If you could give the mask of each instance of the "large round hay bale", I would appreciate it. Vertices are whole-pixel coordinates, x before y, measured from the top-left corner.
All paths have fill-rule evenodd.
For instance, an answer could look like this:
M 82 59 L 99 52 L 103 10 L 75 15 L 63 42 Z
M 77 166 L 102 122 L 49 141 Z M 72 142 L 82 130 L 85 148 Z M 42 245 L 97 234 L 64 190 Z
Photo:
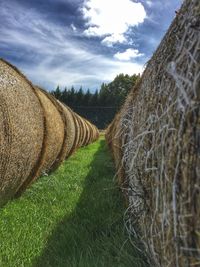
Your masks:
M 87 146 L 90 142 L 90 137 L 91 135 L 90 130 L 90 126 L 88 121 L 86 120 L 85 119 L 86 129 L 87 135 L 86 140 L 86 144 Z
M 100 134 L 98 128 L 94 125 L 95 139 L 95 141 L 98 139 Z
M 92 127 L 92 133 L 93 135 L 92 142 L 94 142 L 96 137 L 96 132 L 94 124 Z
M 94 135 L 93 126 L 94 125 L 90 124 L 90 143 L 94 142 L 93 141 Z
M 117 126 L 115 121 L 113 121 L 113 122 L 107 130 L 106 134 L 106 138 L 107 144 L 112 154 L 114 160 L 116 171 L 117 176 L 117 181 L 121 188 L 126 201 L 127 204 L 128 202 L 128 191 L 124 188 L 127 188 L 127 180 L 125 174 L 123 163 L 123 159 L 122 146 L 121 134 L 120 130 Z
M 65 105 L 60 102 L 59 103 L 63 110 L 65 117 L 65 123 L 66 123 L 65 127 L 66 131 L 65 140 L 63 144 L 63 152 L 60 158 L 61 161 L 69 157 L 73 151 L 76 135 L 76 130 L 73 115 L 70 109 Z
M 120 113 L 118 113 L 115 117 L 114 122 L 113 120 L 113 125 L 111 135 L 111 141 L 110 139 L 111 144 L 111 148 L 114 158 L 116 166 L 117 170 L 118 169 L 120 164 L 121 164 L 122 159 L 121 150 L 121 133 L 119 125 L 120 121 Z
M 73 111 L 72 114 L 74 120 L 75 130 L 75 138 L 74 145 L 72 150 L 72 154 L 77 148 L 78 150 L 79 145 L 80 135 L 81 135 L 80 130 L 79 123 L 76 115 Z
M 66 107 L 69 112 L 70 112 L 74 129 L 74 140 L 72 146 L 68 155 L 67 154 L 67 158 L 78 149 L 79 146 L 80 132 L 79 122 L 78 122 L 76 113 L 69 107 L 66 104 L 62 103 L 63 106 Z
M 89 145 L 92 141 L 92 127 L 90 122 L 88 121 L 87 120 L 88 132 L 89 137 L 88 139 L 88 143 Z
M 84 133 L 85 133 L 83 142 L 82 146 L 86 146 L 88 143 L 87 144 L 88 140 L 88 136 L 89 134 L 87 125 L 86 120 L 82 118 L 83 123 Z
M 123 159 L 122 161 L 123 156 L 122 149 L 123 146 L 122 141 L 122 136 L 121 117 L 121 113 L 118 113 L 115 118 L 114 123 L 114 124 L 111 135 L 111 147 L 114 159 L 117 172 L 118 180 L 119 185 L 120 183 L 121 188 L 125 188 L 127 183 L 126 179 L 125 178 L 125 173 L 123 165 Z M 127 191 L 125 190 L 123 190 L 124 195 L 127 201 Z
M 9 199 L 14 196 L 17 190 L 26 179 L 30 177 L 35 177 L 39 175 L 41 165 L 43 158 L 45 120 L 43 110 L 40 102 L 31 83 L 13 66 L 1 59 L 0 60 L 0 206 Z
M 107 144 L 112 153 L 113 153 L 112 148 L 112 143 L 113 129 L 115 125 L 115 118 L 109 125 L 106 130 L 105 136 Z
M 87 134 L 87 128 L 86 123 L 84 118 L 82 118 L 83 123 L 84 135 L 82 146 L 85 146 L 87 142 L 88 135 Z
M 89 130 L 88 125 L 86 120 L 84 118 L 84 124 L 86 133 L 84 143 L 85 147 L 88 143 L 89 137 Z
M 56 161 L 62 148 L 65 135 L 65 127 L 64 122 L 59 111 L 57 103 L 52 99 L 53 97 L 49 94 L 40 88 L 35 86 L 37 94 L 42 104 L 44 111 L 46 120 L 46 124 L 45 133 L 46 140 L 45 144 L 46 146 L 43 164 L 42 169 L 43 172 L 48 173 L 51 169 L 51 168 Z
M 79 121 L 81 133 L 80 143 L 80 147 L 82 147 L 84 144 L 86 133 L 86 132 L 83 119 L 77 114 Z
M 90 125 L 88 121 L 82 118 L 77 114 L 73 113 L 70 109 L 59 102 L 51 95 L 40 88 L 34 86 L 14 67 L 3 60 L 0 60 L 0 205 L 4 203 L 13 196 L 18 196 L 43 172 L 48 172 L 59 166 L 61 162 L 80 146 L 88 144 L 91 140 Z
M 199 149 L 200 123 L 200 33 L 200 0 L 186 0 L 152 58 L 148 63 L 140 81 L 128 97 L 126 103 L 127 108 L 121 114 L 120 124 L 123 129 L 122 138 L 123 165 L 126 173 L 129 206 L 127 216 L 127 224 L 130 232 L 134 232 L 137 226 L 141 229 L 136 233 L 142 241 L 152 266 L 166 267 L 191 266 L 200 266 L 200 206 L 200 173 L 199 169 L 200 163 Z
M 46 174 L 55 169 L 59 165 L 62 160 L 60 160 L 60 155 L 63 145 L 65 138 L 65 120 L 63 119 L 62 110 L 54 97 L 41 88 L 35 86 L 36 93 L 42 105 L 45 117 L 45 140 L 43 157 L 43 161 L 41 165 L 41 174 Z M 31 183 L 33 183 L 37 177 L 30 177 L 24 181 L 24 182 L 17 191 L 17 195 L 21 195 Z
M 105 130 L 105 139 L 108 146 L 110 149 L 111 137 L 110 139 L 111 132 L 110 127 L 111 129 L 112 121 L 107 127 Z
M 78 115 L 78 114 L 74 112 L 73 114 L 77 124 L 77 130 L 78 134 L 77 139 L 77 144 L 76 148 L 79 149 L 77 148 L 81 147 L 81 145 L 83 134 L 82 124 Z
M 91 129 L 90 122 L 88 121 L 86 121 L 88 134 L 87 144 L 90 144 L 91 142 Z

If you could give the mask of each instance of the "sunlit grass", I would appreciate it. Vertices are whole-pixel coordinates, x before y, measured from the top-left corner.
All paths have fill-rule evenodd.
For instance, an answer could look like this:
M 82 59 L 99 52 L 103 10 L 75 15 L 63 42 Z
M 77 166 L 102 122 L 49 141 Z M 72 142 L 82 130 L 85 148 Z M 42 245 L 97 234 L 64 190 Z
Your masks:
M 129 243 L 123 224 L 123 217 L 124 207 L 121 193 L 113 180 L 114 172 L 113 164 L 105 146 L 105 141 L 101 138 L 98 142 L 81 149 L 61 166 L 57 171 L 50 175 L 39 179 L 30 189 L 25 192 L 21 198 L 10 202 L 0 210 L 0 266 L 5 267 L 38 266 L 45 267 L 50 266 L 57 267 L 61 266 L 70 267 L 117 267 L 115 266 L 124 267 L 128 266 L 135 267 L 146 266 L 143 262 L 140 256 Z

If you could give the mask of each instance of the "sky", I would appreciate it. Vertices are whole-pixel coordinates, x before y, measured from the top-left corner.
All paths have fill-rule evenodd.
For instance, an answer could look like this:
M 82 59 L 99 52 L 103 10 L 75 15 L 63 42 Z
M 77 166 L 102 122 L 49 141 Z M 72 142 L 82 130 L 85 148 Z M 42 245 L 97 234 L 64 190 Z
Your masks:
M 17 67 L 34 83 L 48 90 L 54 90 L 58 84 L 61 88 L 65 87 L 69 88 L 73 85 L 77 90 L 81 85 L 85 91 L 89 87 L 93 91 L 100 88 L 101 83 L 112 81 L 116 75 L 122 73 L 131 75 L 140 73 L 144 70 L 145 64 L 150 58 L 166 32 L 175 15 L 175 11 L 179 9 L 183 0 L 72 0 L 0 0 L 0 57 L 6 59 Z

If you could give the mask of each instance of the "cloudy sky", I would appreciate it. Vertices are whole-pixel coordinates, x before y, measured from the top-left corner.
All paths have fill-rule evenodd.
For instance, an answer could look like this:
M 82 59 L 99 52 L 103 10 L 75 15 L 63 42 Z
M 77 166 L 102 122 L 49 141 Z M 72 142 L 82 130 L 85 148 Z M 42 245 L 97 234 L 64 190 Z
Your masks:
M 111 81 L 117 74 L 122 73 L 132 74 L 142 72 L 145 64 L 155 50 L 170 24 L 175 15 L 175 11 L 181 6 L 182 0 L 69 0 L 0 0 L 0 56 L 18 67 L 34 83 L 44 87 L 49 90 L 54 89 L 58 84 L 62 87 L 67 86 L 68 88 L 74 85 L 76 89 L 82 85 L 84 89 L 90 88 L 93 90 L 98 89 L 101 83 Z

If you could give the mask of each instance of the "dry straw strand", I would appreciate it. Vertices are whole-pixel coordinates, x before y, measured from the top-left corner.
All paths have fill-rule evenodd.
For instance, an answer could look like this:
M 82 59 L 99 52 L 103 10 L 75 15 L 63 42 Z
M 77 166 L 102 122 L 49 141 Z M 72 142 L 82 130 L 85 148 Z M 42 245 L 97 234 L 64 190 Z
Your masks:
M 1 118 L 0 120 L 1 126 L 0 163 L 0 187 L 1 205 L 13 196 L 22 183 L 29 177 L 35 177 L 39 175 L 41 165 L 43 161 L 44 147 L 45 140 L 44 136 L 45 130 L 45 119 L 43 110 L 32 85 L 20 71 L 7 62 L 1 59 L 0 62 L 0 93 Z
M 80 146 L 88 144 L 97 139 L 98 131 L 96 128 L 96 137 L 91 140 L 92 130 L 94 126 L 65 106 L 44 90 L 32 84 L 18 69 L 2 59 L 0 59 L 0 207 L 10 199 L 15 196 L 20 196 L 32 182 L 36 180 L 41 174 L 48 173 L 56 168 Z M 90 129 L 89 125 L 93 126 Z
M 129 207 L 125 215 L 126 226 L 130 234 L 134 234 L 141 240 L 152 265 L 161 267 L 198 266 L 200 259 L 200 209 L 198 203 L 200 203 L 200 146 L 199 142 L 200 138 L 200 35 L 200 0 L 186 0 L 174 20 L 158 48 L 149 62 L 140 80 L 128 97 L 125 104 L 120 113 L 118 127 L 111 125 L 108 129 L 107 138 L 113 147 L 113 133 L 117 139 L 117 128 L 121 128 L 121 133 L 122 165 L 125 172 L 125 182 L 122 186 L 127 193 Z

